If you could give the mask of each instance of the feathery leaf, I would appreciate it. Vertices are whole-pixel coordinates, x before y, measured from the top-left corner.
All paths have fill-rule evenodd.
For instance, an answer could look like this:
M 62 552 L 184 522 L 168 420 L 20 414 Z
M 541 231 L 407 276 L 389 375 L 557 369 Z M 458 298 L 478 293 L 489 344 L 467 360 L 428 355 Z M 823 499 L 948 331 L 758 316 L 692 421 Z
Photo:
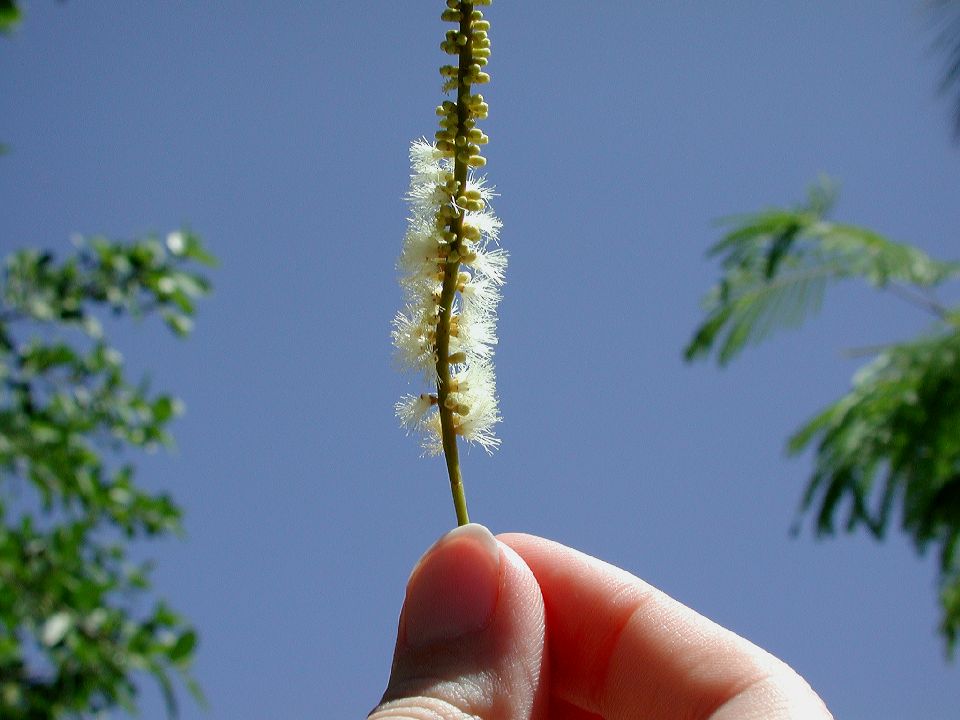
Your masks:
M 795 210 L 774 209 L 723 221 L 733 228 L 708 251 L 710 256 L 720 256 L 723 275 L 704 300 L 706 316 L 683 353 L 688 361 L 707 356 L 715 350 L 719 364 L 724 365 L 748 345 L 761 341 L 777 330 L 799 326 L 810 314 L 819 310 L 826 287 L 832 281 L 858 277 L 879 288 L 894 282 L 922 288 L 932 287 L 960 273 L 960 263 L 939 262 L 913 246 L 894 242 L 870 230 L 856 226 L 829 222 L 824 217 L 831 204 L 832 188 L 822 183 L 812 189 L 807 204 Z
M 815 467 L 799 512 L 814 511 L 818 535 L 832 535 L 846 507 L 845 530 L 850 531 L 863 526 L 879 538 L 887 531 L 895 503 L 901 507 L 901 526 L 912 538 L 920 553 L 934 545 L 939 548 L 942 615 L 941 629 L 952 652 L 960 632 L 960 558 L 956 557 L 960 539 L 960 328 L 947 326 L 938 333 L 891 347 L 855 375 L 852 390 L 803 426 L 789 439 L 788 450 L 794 454 L 817 442 Z

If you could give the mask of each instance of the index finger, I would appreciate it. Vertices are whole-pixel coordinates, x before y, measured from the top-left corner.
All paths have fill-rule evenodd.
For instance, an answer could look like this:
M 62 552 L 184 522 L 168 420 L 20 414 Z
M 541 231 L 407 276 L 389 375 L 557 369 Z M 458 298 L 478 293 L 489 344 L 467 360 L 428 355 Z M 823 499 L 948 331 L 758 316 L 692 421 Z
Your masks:
M 690 609 L 630 573 L 555 542 L 524 534 L 505 534 L 497 537 L 520 555 L 535 574 L 544 598 L 553 694 L 561 700 L 609 720 L 643 717 L 676 720 L 680 718 L 831 718 L 830 714 L 806 683 L 787 666 L 753 644 Z

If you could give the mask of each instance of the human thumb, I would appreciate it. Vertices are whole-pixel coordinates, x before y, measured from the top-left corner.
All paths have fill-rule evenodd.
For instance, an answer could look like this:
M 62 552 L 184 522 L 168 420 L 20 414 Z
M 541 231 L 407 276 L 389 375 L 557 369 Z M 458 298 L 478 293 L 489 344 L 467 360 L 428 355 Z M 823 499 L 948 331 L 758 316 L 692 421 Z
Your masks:
M 389 683 L 381 702 L 370 714 L 368 720 L 477 720 L 528 720 L 545 716 L 544 602 L 532 572 L 516 553 L 498 542 L 484 526 L 470 523 L 446 534 L 426 552 L 413 571 L 408 582 Z

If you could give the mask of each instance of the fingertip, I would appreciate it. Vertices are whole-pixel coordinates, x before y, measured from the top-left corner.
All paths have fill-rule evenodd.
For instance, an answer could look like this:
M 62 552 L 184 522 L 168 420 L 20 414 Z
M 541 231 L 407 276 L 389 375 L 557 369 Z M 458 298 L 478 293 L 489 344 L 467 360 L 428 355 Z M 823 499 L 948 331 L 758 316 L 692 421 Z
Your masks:
M 411 574 L 407 588 L 401 634 L 405 642 L 412 647 L 421 647 L 435 642 L 452 640 L 469 633 L 479 631 L 491 621 L 496 607 L 501 585 L 500 547 L 488 529 L 478 524 L 467 524 L 448 532 L 423 555 Z
M 543 718 L 544 633 L 543 602 L 535 577 L 521 557 L 509 547 L 495 540 L 487 529 L 479 525 L 466 525 L 445 535 L 427 551 L 412 571 L 407 591 L 389 685 L 373 717 L 447 716 L 454 708 L 470 716 Z

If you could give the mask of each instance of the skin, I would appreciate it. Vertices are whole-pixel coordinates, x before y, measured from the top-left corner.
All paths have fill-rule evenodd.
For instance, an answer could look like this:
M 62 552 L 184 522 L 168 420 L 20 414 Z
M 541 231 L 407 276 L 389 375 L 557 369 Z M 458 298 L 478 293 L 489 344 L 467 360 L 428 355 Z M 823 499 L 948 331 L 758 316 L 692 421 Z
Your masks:
M 388 689 L 369 720 L 589 720 L 679 720 L 828 719 L 833 717 L 806 682 L 782 661 L 702 616 L 625 571 L 557 543 L 530 535 L 506 534 L 494 539 L 484 527 L 472 524 L 443 536 L 423 557 L 409 580 Z

